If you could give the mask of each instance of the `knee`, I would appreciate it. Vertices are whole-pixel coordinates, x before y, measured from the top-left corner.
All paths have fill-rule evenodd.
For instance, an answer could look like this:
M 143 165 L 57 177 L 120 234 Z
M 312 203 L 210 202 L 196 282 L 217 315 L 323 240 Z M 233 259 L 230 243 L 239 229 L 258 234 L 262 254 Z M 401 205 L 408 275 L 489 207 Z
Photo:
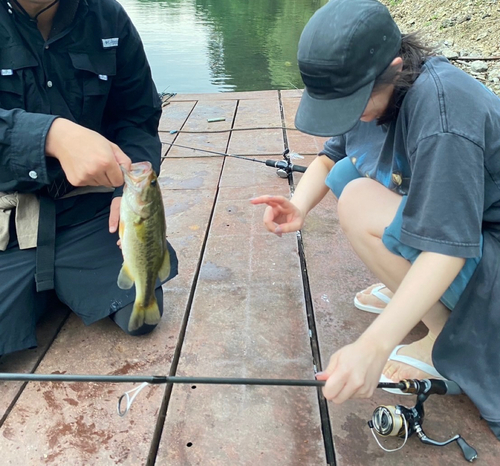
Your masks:
M 110 317 L 123 331 L 129 335 L 134 336 L 139 336 L 148 334 L 152 332 L 157 326 L 157 324 L 153 325 L 145 324 L 135 330 L 131 331 L 128 328 L 129 323 L 131 314 L 132 314 L 134 303 L 130 303 L 125 307 L 110 315 Z M 163 294 L 162 287 L 158 287 L 155 291 L 155 296 L 159 307 L 160 315 L 163 315 Z
M 338 200 L 338 215 L 340 224 L 343 231 L 348 235 L 355 233 L 361 233 L 366 227 L 367 210 L 370 208 L 369 201 L 372 189 L 377 182 L 366 178 L 359 178 L 348 183 L 343 190 L 341 195 Z

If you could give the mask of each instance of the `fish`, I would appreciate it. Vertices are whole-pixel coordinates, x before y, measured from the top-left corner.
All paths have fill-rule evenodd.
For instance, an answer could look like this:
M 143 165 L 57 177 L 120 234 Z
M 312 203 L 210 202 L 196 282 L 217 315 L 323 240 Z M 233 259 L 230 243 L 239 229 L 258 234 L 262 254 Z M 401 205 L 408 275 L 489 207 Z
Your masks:
M 170 256 L 167 246 L 166 235 L 167 228 L 164 207 L 161 192 L 156 174 L 149 161 L 133 163 L 129 171 L 122 167 L 125 183 L 120 208 L 119 234 L 123 257 L 123 263 L 117 279 L 117 286 L 122 289 L 130 289 L 135 284 L 136 295 L 128 326 L 129 331 L 136 330 L 145 324 L 156 325 L 162 319 L 155 296 L 155 285 L 158 277 L 162 282 L 169 276 L 171 267 Z

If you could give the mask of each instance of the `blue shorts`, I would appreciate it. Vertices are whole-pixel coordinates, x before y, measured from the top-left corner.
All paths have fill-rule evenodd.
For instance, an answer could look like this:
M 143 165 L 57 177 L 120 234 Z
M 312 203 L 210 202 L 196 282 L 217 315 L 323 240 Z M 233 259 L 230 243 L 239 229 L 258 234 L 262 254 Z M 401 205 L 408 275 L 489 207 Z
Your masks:
M 404 244 L 400 240 L 403 216 L 403 211 L 408 197 L 403 195 L 402 200 L 395 217 L 391 223 L 384 231 L 382 238 L 383 243 L 389 251 L 404 258 L 410 262 L 413 263 L 422 251 Z M 441 298 L 441 302 L 452 311 L 473 274 L 482 256 L 479 257 L 467 259 L 462 269 Z M 354 166 L 350 159 L 346 157 L 335 164 L 325 180 L 325 184 L 329 187 L 337 198 L 340 196 L 345 186 L 351 181 L 362 177 Z M 481 251 L 483 240 L 481 236 Z

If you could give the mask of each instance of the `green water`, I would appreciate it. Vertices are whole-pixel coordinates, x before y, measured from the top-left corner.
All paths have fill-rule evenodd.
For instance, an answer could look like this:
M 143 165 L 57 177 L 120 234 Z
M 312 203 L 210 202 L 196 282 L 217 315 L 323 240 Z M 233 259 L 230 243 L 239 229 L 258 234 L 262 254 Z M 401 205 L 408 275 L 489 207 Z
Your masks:
M 328 0 L 119 0 L 131 18 L 140 34 L 153 72 L 153 77 L 159 92 L 196 93 L 302 88 L 302 84 L 296 63 L 297 45 L 302 29 L 315 11 L 325 4 Z

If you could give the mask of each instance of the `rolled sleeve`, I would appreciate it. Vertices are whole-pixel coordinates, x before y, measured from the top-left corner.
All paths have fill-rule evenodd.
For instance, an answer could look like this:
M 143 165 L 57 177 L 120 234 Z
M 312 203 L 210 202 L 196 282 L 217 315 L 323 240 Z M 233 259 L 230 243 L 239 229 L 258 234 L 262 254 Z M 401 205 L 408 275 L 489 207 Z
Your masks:
M 3 167 L 10 176 L 10 180 L 1 179 L 0 185 L 8 184 L 9 191 L 17 190 L 22 191 L 35 191 L 49 183 L 47 171 L 45 149 L 46 137 L 53 122 L 58 116 L 29 113 L 19 109 L 9 111 L 2 110 L 0 114 L 0 139 L 1 143 L 0 162 Z
M 346 157 L 346 144 L 345 137 L 343 135 L 331 138 L 325 142 L 323 149 L 320 151 L 318 155 L 325 155 L 336 163 L 340 160 Z

